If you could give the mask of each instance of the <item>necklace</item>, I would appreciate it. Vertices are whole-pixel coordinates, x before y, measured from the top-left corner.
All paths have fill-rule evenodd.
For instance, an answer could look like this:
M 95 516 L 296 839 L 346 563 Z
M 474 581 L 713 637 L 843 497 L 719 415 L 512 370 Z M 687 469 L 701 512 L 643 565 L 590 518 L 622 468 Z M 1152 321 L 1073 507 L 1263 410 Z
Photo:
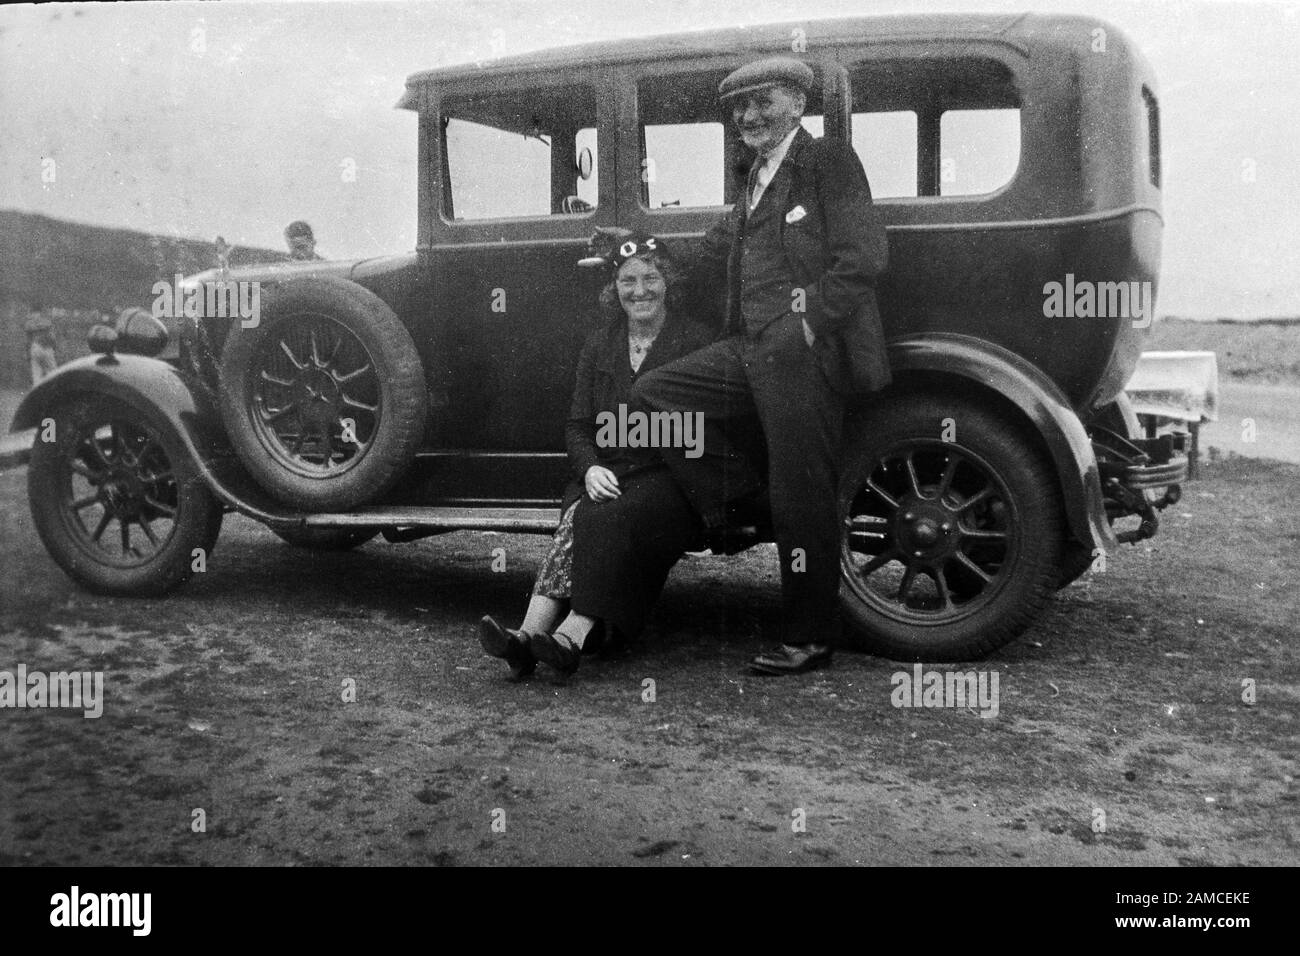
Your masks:
M 647 352 L 652 346 L 657 335 L 636 337 L 629 333 L 628 339 L 629 349 L 629 362 L 634 372 L 639 370 Z

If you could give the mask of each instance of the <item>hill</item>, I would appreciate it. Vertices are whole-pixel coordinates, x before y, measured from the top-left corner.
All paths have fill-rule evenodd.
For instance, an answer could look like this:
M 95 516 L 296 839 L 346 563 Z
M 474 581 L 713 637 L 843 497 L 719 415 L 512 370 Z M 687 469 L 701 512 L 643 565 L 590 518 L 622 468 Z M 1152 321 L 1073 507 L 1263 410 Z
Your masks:
M 60 362 L 85 353 L 84 332 L 105 313 L 114 314 L 129 305 L 147 306 L 153 299 L 151 288 L 156 281 L 209 268 L 217 264 L 213 241 L 150 234 L 133 230 L 86 225 L 13 210 L 0 210 L 0 387 L 26 388 L 29 380 L 23 324 L 35 308 L 51 317 Z M 236 247 L 229 260 L 233 266 L 287 260 L 287 253 L 274 250 Z

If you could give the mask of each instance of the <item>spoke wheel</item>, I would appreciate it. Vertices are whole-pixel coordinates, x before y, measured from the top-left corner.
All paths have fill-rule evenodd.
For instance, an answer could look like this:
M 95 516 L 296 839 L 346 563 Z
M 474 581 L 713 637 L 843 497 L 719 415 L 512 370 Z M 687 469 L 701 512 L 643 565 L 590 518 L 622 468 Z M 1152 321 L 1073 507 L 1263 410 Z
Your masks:
M 180 583 L 192 573 L 194 548 L 203 548 L 205 563 L 219 532 L 223 510 L 200 480 L 175 435 L 123 402 L 99 397 L 70 400 L 53 412 L 55 441 L 35 443 L 28 474 L 29 500 L 37 529 L 49 553 L 71 578 L 93 591 L 123 595 L 159 595 Z
M 864 646 L 884 656 L 912 660 L 963 660 L 983 656 L 1024 630 L 1049 598 L 1059 574 L 1063 521 L 1056 483 L 1048 464 L 1014 425 L 981 408 L 968 408 L 938 396 L 914 395 L 885 401 L 869 411 L 856 433 L 858 446 L 841 486 L 842 544 L 842 603 Z M 956 423 L 956 441 L 943 441 L 940 435 L 945 418 Z
M 255 359 L 250 380 L 253 427 L 262 445 L 284 469 L 301 476 L 323 478 L 338 475 L 359 464 L 373 443 L 381 422 L 379 371 L 360 340 L 343 325 L 323 316 L 298 315 L 277 324 Z
M 428 404 L 422 363 L 407 329 L 382 299 L 357 284 L 340 279 L 315 277 L 289 280 L 263 291 L 259 323 L 250 327 L 232 325 L 222 350 L 220 408 L 227 433 L 245 468 L 266 491 L 288 505 L 306 511 L 335 511 L 373 502 L 400 478 L 423 440 Z
M 850 561 L 856 573 L 849 578 L 849 585 L 883 614 L 901 622 L 927 624 L 939 619 L 951 621 L 979 610 L 995 597 L 1016 557 L 1017 536 L 1008 533 L 1019 524 L 1018 510 L 1003 481 L 982 458 L 939 441 L 924 439 L 904 442 L 882 453 L 853 503 L 847 543 Z

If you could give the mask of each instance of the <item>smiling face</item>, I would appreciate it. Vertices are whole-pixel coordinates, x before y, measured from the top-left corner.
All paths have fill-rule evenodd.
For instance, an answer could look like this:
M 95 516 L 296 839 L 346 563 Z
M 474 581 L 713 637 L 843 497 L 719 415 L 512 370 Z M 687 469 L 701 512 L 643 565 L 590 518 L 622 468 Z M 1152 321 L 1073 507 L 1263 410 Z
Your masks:
M 652 322 L 666 316 L 666 302 L 667 284 L 664 277 L 654 263 L 643 258 L 638 257 L 627 260 L 619 269 L 615 283 L 620 303 L 630 320 L 638 322 Z
M 761 154 L 770 151 L 799 123 L 806 105 L 806 98 L 803 93 L 783 86 L 773 86 L 736 97 L 731 105 L 733 120 L 745 144 Z

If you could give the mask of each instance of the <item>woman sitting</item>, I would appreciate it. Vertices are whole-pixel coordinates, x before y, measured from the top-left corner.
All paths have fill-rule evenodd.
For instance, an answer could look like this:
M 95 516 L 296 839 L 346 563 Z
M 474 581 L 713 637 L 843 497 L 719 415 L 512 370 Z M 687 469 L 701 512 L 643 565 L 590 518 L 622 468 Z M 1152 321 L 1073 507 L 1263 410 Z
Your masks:
M 641 374 L 710 344 L 710 331 L 686 318 L 681 307 L 681 272 L 662 241 L 640 232 L 619 238 L 606 256 L 615 271 L 614 280 L 601 292 L 601 305 L 613 320 L 588 338 L 580 356 L 571 412 L 566 428 L 566 444 L 574 476 L 564 495 L 561 523 L 539 574 L 524 618 L 518 630 L 504 628 L 488 615 L 480 623 L 480 641 L 487 654 L 507 661 L 516 679 L 532 674 L 539 659 L 566 676 L 578 668 L 581 650 L 598 622 L 627 640 L 639 634 L 672 566 L 685 550 L 699 546 L 703 525 L 653 447 L 628 447 L 609 439 L 610 425 L 628 415 L 632 385 Z

